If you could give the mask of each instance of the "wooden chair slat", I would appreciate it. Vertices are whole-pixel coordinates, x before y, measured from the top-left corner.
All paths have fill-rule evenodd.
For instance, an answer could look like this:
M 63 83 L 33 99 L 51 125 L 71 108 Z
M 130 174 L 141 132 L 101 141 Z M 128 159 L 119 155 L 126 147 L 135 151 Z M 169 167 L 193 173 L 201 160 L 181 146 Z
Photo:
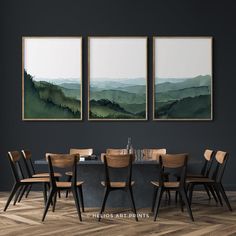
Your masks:
M 216 155 L 215 156 L 215 157 L 218 163 L 219 162 L 221 165 L 223 163 L 227 155 L 227 152 L 221 151 L 217 151 Z
M 129 166 L 130 157 L 134 159 L 134 155 L 130 154 L 125 154 L 127 155 L 106 155 L 107 166 L 109 167 L 116 168 L 124 168 Z
M 32 157 L 32 153 L 28 150 L 22 150 L 23 157 L 27 160 L 28 160 Z
M 160 155 L 165 154 L 166 154 L 166 149 L 162 148 L 163 149 L 144 149 L 142 150 L 143 154 L 143 159 L 146 160 L 158 160 L 160 156 Z
M 210 161 L 213 155 L 212 155 L 214 151 L 212 150 L 206 149 L 204 153 L 204 158 L 208 161 Z
M 93 149 L 92 148 L 86 149 L 79 149 L 71 148 L 70 150 L 70 154 L 79 154 L 81 156 L 88 156 L 93 154 Z
M 49 155 L 51 158 L 52 166 L 59 168 L 68 168 L 72 167 L 74 163 L 74 159 L 75 157 L 79 159 L 80 154 L 60 154 L 46 153 L 46 159 L 48 159 Z
M 19 161 L 19 160 L 21 156 L 19 151 L 9 151 L 8 154 L 10 158 L 13 162 Z
M 179 168 L 184 166 L 185 164 L 185 160 L 187 155 L 188 157 L 188 154 L 163 154 L 165 155 L 161 155 L 163 164 L 163 167 L 168 168 Z

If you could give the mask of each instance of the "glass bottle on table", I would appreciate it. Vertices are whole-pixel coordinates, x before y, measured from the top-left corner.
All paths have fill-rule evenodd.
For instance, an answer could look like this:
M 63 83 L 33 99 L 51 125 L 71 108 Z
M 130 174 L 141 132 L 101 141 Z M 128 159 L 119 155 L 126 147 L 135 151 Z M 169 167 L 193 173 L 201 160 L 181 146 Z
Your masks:
M 131 141 L 131 137 L 128 137 L 128 142 L 126 148 L 128 154 L 133 154 L 134 152 Z

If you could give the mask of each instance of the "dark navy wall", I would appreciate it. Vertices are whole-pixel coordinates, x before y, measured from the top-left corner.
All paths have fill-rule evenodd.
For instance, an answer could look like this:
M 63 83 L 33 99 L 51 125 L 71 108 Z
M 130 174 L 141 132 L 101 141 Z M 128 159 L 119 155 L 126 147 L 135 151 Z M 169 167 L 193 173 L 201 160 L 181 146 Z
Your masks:
M 7 150 L 27 148 L 32 150 L 34 159 L 42 158 L 45 152 L 68 152 L 70 147 L 93 147 L 97 154 L 109 147 L 125 147 L 128 135 L 132 137 L 134 146 L 139 148 L 146 147 L 166 147 L 169 152 L 189 152 L 193 158 L 200 159 L 203 151 L 206 147 L 225 150 L 231 154 L 224 180 L 226 187 L 232 189 L 236 189 L 236 156 L 235 139 L 236 127 L 235 123 L 236 117 L 235 107 L 236 95 L 235 91 L 236 83 L 235 73 L 236 33 L 236 5 L 233 0 L 218 1 L 212 0 L 199 1 L 191 0 L 145 0 L 141 1 L 123 0 L 102 0 L 98 1 L 86 0 L 42 0 L 38 1 L 26 0 L 1 0 L 0 13 L 1 39 L 0 48 L 0 64 L 1 68 L 0 99 L 1 110 L 0 121 L 0 190 L 10 190 L 12 179 L 6 155 Z M 21 36 L 84 36 L 83 76 L 84 98 L 83 102 L 84 122 L 25 122 L 21 120 Z M 149 121 L 143 122 L 87 122 L 87 39 L 88 35 L 129 36 L 149 36 Z M 209 35 L 214 37 L 214 53 L 213 57 L 214 67 L 214 121 L 188 122 L 162 122 L 152 121 L 152 44 L 151 35 L 170 36 L 200 36 Z M 85 168 L 82 173 L 91 179 L 86 188 L 88 202 L 93 203 L 100 201 L 101 189 L 94 190 L 92 196 L 92 183 L 97 181 L 102 172 L 90 166 Z M 144 178 L 151 179 L 153 172 L 143 167 L 137 167 L 135 174 L 140 188 L 136 197 L 141 201 L 151 194 L 151 188 L 145 188 L 146 194 L 142 195 L 141 184 Z

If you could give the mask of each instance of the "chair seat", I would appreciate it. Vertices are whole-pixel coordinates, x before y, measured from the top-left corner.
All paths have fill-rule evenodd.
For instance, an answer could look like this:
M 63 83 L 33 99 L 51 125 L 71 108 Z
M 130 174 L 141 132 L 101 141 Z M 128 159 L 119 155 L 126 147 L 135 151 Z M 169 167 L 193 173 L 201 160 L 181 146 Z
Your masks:
M 171 188 L 178 188 L 180 186 L 180 182 L 174 181 L 176 182 L 164 182 L 164 187 Z M 159 182 L 157 181 L 151 181 L 151 185 L 152 184 L 155 186 L 159 187 Z
M 186 179 L 186 183 L 212 183 L 215 181 L 211 179 L 206 177 L 202 177 L 204 178 L 188 178 Z
M 56 186 L 59 188 L 71 188 L 71 184 L 73 183 L 69 182 L 61 181 L 63 182 L 56 182 Z M 82 181 L 78 181 L 76 184 L 77 186 L 81 186 L 84 182 Z
M 39 182 L 43 183 L 46 182 L 50 182 L 50 179 L 48 178 L 28 178 L 20 180 L 20 182 L 25 183 L 34 183 Z
M 188 173 L 186 177 L 189 178 L 204 178 L 206 177 L 201 174 L 192 174 L 190 173 L 189 175 Z
M 41 178 L 48 177 L 51 175 L 48 173 L 38 173 L 31 176 L 35 178 Z M 60 177 L 63 176 L 59 173 L 54 173 L 54 176 L 56 177 Z
M 65 173 L 65 175 L 70 176 L 72 176 L 73 173 L 70 171 L 69 171 Z
M 110 182 L 110 186 L 114 188 L 123 188 L 127 186 L 126 183 L 127 182 Z M 105 181 L 103 181 L 100 183 L 104 186 L 106 186 L 106 185 Z M 136 181 L 132 181 L 131 184 L 131 186 L 133 186 L 135 182 Z

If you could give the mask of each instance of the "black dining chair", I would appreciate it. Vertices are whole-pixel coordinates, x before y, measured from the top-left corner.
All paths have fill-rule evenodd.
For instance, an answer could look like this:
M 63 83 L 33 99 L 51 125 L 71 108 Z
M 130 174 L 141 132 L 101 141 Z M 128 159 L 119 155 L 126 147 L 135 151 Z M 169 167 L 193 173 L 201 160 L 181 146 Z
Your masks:
M 232 208 L 229 201 L 224 189 L 222 182 L 222 180 L 225 170 L 229 155 L 227 152 L 221 151 L 217 151 L 215 155 L 215 159 L 217 163 L 214 171 L 212 177 L 196 178 L 188 178 L 186 181 L 189 186 L 188 188 L 189 190 L 189 194 L 190 204 L 192 203 L 192 199 L 194 187 L 197 185 L 206 185 L 211 191 L 217 203 L 217 197 L 222 207 L 223 203 L 221 197 L 222 196 L 229 210 L 232 211 Z M 214 196 L 214 191 L 216 194 L 216 196 Z
M 55 210 L 57 198 L 57 194 L 61 190 L 66 190 L 64 191 L 70 190 L 73 194 L 75 203 L 80 221 L 82 221 L 82 218 L 80 208 L 78 193 L 78 188 L 80 188 L 84 182 L 82 181 L 77 181 L 77 163 L 79 159 L 79 154 L 55 154 L 47 153 L 46 156 L 47 160 L 48 160 L 50 176 L 50 188 L 49 195 L 45 208 L 42 219 L 42 221 L 44 221 L 49 208 L 51 203 L 53 202 L 52 211 L 54 212 Z M 66 169 L 70 168 L 71 173 L 72 171 L 72 176 L 71 181 L 58 181 L 54 174 L 55 173 L 54 168 L 59 168 Z M 84 205 L 83 200 L 83 195 L 80 195 L 81 199 L 81 203 L 82 207 Z
M 104 197 L 102 203 L 101 209 L 99 215 L 99 222 L 101 219 L 101 214 L 104 212 L 106 203 L 108 196 L 111 191 L 118 191 L 116 190 L 128 191 L 129 194 L 131 199 L 132 207 L 133 211 L 135 215 L 135 220 L 138 221 L 138 220 L 133 193 L 133 189 L 132 189 L 135 183 L 132 179 L 132 164 L 134 160 L 134 155 L 132 154 L 126 154 L 122 155 L 104 155 L 103 160 L 104 158 L 105 174 L 105 181 L 100 182 L 105 189 L 104 192 Z M 118 180 L 114 181 L 111 179 L 111 172 L 113 172 L 118 169 L 120 170 L 121 169 L 125 170 L 127 174 L 125 178 L 121 180 L 117 181 Z
M 206 178 L 206 177 L 208 178 L 210 174 L 212 169 L 213 159 L 215 153 L 213 150 L 207 149 L 206 149 L 203 154 L 203 157 L 204 159 L 202 167 L 200 173 L 189 173 L 187 172 L 186 178 Z M 210 191 L 215 200 L 217 203 L 217 199 L 215 193 L 213 189 L 208 187 L 207 185 L 203 184 L 203 186 L 207 194 L 209 199 L 211 199 Z M 178 198 L 178 192 L 176 192 L 175 197 L 175 201 L 177 204 Z M 179 176 L 175 176 L 177 177 L 178 180 L 179 178 Z
M 23 160 L 25 168 L 27 175 L 28 178 L 49 178 L 49 174 L 47 171 L 46 173 L 42 172 L 38 173 L 35 169 L 32 160 L 32 155 L 31 151 L 27 150 L 22 150 L 21 153 L 23 157 Z M 14 203 L 15 205 L 16 201 L 20 202 L 25 192 L 26 192 L 25 197 L 27 198 L 31 190 L 32 186 L 33 185 L 30 185 L 20 188 L 15 198 Z M 59 173 L 55 173 L 55 177 L 59 179 L 62 175 Z
M 6 211 L 12 199 L 17 193 L 17 191 L 19 195 L 19 190 L 23 188 L 23 190 L 30 186 L 34 185 L 35 184 L 42 184 L 44 188 L 43 195 L 44 193 L 44 200 L 46 204 L 47 196 L 47 185 L 48 185 L 50 181 L 49 178 L 25 178 L 24 175 L 22 166 L 20 162 L 21 155 L 20 152 L 16 151 L 11 151 L 9 152 L 8 153 L 8 157 L 13 175 L 14 179 L 14 183 L 10 194 L 5 206 L 4 211 Z M 16 203 L 16 199 L 15 198 L 14 204 Z
M 159 168 L 160 170 L 159 175 L 159 179 L 156 181 L 151 181 L 151 183 L 157 190 L 157 195 L 153 195 L 155 200 L 154 205 L 156 205 L 156 208 L 154 214 L 154 220 L 155 222 L 158 214 L 163 192 L 168 190 L 171 191 L 177 191 L 181 197 L 181 201 L 183 201 L 186 207 L 190 217 L 193 222 L 194 220 L 186 190 L 186 171 L 188 158 L 188 154 L 166 154 L 164 155 L 160 155 L 159 160 Z M 168 168 L 169 172 L 169 181 L 166 181 L 165 176 L 165 172 Z M 176 179 L 175 176 L 178 172 L 178 176 L 180 176 L 179 180 L 170 180 L 172 179 Z M 183 207 L 182 203 L 180 207 Z

